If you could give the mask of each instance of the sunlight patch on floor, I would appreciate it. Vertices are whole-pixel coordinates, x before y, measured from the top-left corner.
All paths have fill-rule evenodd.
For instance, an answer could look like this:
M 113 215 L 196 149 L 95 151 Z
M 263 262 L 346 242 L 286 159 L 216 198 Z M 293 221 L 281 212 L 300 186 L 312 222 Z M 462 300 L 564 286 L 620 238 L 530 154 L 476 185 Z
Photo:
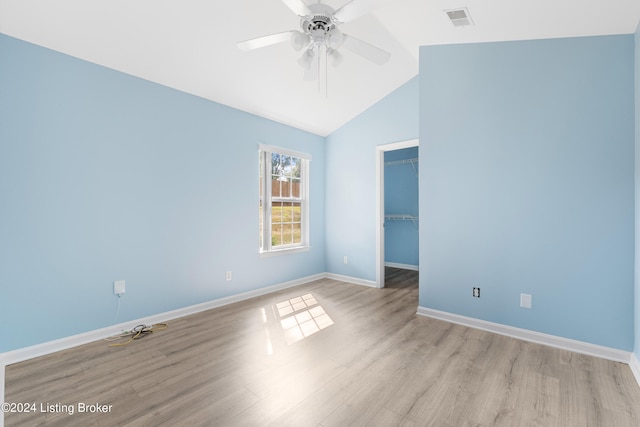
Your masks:
M 275 304 L 275 309 L 280 319 L 280 324 L 285 335 L 285 338 L 288 344 L 292 344 L 316 333 L 334 324 L 330 317 L 312 294 L 307 294 Z

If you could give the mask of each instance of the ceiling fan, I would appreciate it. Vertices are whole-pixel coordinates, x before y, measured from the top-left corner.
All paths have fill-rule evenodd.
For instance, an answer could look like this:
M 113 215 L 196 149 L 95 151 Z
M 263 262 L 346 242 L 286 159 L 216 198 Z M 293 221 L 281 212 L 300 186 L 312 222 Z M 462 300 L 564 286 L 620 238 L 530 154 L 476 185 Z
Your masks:
M 277 33 L 240 42 L 236 45 L 241 49 L 247 51 L 272 45 L 283 42 L 290 41 L 294 50 L 298 51 L 305 50 L 297 61 L 305 70 L 304 76 L 305 80 L 314 80 L 319 79 L 319 74 L 325 69 L 328 62 L 336 67 L 342 60 L 342 56 L 338 49 L 343 47 L 367 59 L 376 64 L 381 65 L 388 61 L 390 57 L 390 53 L 354 37 L 341 32 L 338 28 L 341 24 L 354 20 L 370 12 L 385 0 L 353 0 L 335 11 L 331 6 L 319 2 L 308 5 L 302 0 L 282 0 L 285 5 L 300 17 L 300 26 L 302 31 L 294 30 Z M 326 87 L 326 72 L 324 78 Z

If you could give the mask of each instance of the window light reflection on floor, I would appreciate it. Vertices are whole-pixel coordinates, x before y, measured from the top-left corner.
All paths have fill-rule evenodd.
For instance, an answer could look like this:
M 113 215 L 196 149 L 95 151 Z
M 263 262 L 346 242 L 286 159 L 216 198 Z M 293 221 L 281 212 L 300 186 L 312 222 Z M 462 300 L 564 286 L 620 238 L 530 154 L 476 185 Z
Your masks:
M 332 320 L 312 294 L 306 294 L 276 304 L 276 311 L 280 318 L 280 323 L 285 335 L 286 340 L 288 344 L 292 344 L 334 324 Z

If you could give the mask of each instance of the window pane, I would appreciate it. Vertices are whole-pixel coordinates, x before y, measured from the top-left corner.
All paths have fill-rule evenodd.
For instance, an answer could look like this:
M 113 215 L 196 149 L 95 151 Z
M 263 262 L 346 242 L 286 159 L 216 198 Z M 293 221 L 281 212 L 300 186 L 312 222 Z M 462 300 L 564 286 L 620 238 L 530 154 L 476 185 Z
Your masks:
M 291 159 L 291 163 L 290 168 L 291 172 L 289 176 L 299 178 L 301 177 L 301 164 L 302 160 L 300 158 L 292 157 Z
M 275 223 L 280 223 L 282 222 L 283 212 L 283 202 L 272 202 L 272 223 L 277 224 Z
M 282 244 L 282 225 L 280 224 L 273 224 L 272 227 L 272 236 L 271 238 L 272 242 L 272 246 L 277 246 Z
M 280 197 L 281 191 L 281 181 L 278 181 L 280 180 L 274 178 L 273 180 L 272 178 L 271 184 L 272 188 L 271 189 L 272 193 L 272 197 L 276 198 Z
M 302 224 L 298 223 L 292 225 L 293 229 L 293 243 L 301 243 L 302 241 L 301 225 Z
M 281 176 L 287 176 L 290 169 L 290 166 L 292 161 L 292 157 L 287 155 L 281 155 L 280 158 L 280 162 L 281 166 L 280 171 Z
M 301 197 L 300 190 L 300 180 L 294 178 L 291 183 L 291 196 L 295 198 L 299 198 Z
M 281 166 L 280 161 L 281 156 L 277 153 L 273 153 L 272 156 L 272 176 L 274 176 L 278 177 L 280 174 Z
M 289 244 L 293 243 L 293 228 L 291 224 L 286 224 L 282 225 L 282 243 L 285 244 Z
M 287 179 L 283 179 L 280 181 L 281 187 L 281 197 L 291 197 L 291 184 L 289 180 Z
M 301 222 L 301 204 L 299 203 L 292 203 L 292 221 L 295 222 Z
M 294 212 L 294 208 L 293 203 L 287 203 L 286 207 L 283 212 L 283 222 L 292 222 L 293 220 Z

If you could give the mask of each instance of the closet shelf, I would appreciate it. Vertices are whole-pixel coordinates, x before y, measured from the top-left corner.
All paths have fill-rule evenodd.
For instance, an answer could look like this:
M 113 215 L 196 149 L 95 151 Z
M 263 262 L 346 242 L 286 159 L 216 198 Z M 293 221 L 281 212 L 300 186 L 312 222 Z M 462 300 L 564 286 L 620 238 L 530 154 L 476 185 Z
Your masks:
M 391 220 L 417 220 L 420 218 L 418 217 L 407 214 L 386 214 L 384 219 Z
M 418 226 L 419 217 L 410 215 L 408 214 L 385 214 L 384 218 L 388 221 L 412 221 L 417 228 Z
M 418 169 L 416 168 L 416 164 L 417 164 L 419 159 L 417 158 L 412 158 L 408 159 L 398 160 L 385 162 L 384 165 L 387 166 L 398 165 L 411 164 L 411 165 L 416 176 L 418 176 Z
M 409 158 L 411 159 L 406 159 L 393 161 L 389 161 L 384 163 L 385 166 L 393 165 L 412 164 L 418 163 L 419 158 Z

